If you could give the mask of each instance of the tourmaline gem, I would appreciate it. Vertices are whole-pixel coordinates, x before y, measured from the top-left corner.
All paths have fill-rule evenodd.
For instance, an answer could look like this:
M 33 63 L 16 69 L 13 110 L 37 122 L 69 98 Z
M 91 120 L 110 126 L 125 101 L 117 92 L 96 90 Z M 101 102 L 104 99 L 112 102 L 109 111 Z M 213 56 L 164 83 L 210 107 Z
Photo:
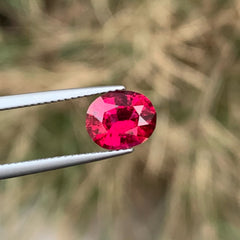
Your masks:
M 86 127 L 89 134 L 95 143 L 104 148 L 114 150 L 125 149 L 133 147 L 146 141 L 150 136 L 154 130 L 156 123 L 156 112 L 150 100 L 142 94 L 130 91 L 117 91 L 113 92 L 109 92 L 97 98 L 88 108 L 86 120 Z

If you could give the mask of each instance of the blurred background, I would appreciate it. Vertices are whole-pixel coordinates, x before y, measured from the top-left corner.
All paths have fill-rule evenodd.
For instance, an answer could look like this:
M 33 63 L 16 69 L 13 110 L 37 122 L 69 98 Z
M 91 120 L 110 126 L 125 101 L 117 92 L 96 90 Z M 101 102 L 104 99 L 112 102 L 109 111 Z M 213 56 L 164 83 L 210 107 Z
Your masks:
M 89 239 L 138 240 L 160 239 L 167 240 L 221 240 L 240 240 L 240 79 L 240 0 L 234 0 L 167 0 L 0 0 L 0 95 L 89 86 L 123 84 L 127 89 L 143 93 L 153 102 L 158 113 L 158 122 L 155 132 L 147 142 L 136 147 L 133 154 L 105 161 L 29 176 L 0 181 L 0 240 L 52 239 L 61 240 Z M 85 115 L 87 107 L 94 98 L 86 98 L 54 104 L 0 112 L 0 164 L 31 159 L 103 150 L 92 142 L 85 130 Z

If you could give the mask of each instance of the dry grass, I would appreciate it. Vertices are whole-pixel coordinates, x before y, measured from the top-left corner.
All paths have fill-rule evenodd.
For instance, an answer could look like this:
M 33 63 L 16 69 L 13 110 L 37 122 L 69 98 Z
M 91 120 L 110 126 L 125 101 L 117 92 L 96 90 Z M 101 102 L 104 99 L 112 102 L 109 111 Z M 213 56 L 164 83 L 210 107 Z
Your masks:
M 148 142 L 136 148 L 132 155 L 118 159 L 0 182 L 0 239 L 56 239 L 60 240 L 83 239 L 143 239 L 183 240 L 192 239 L 234 240 L 240 238 L 240 151 L 240 113 L 239 109 L 240 99 L 240 59 L 240 5 L 238 0 L 224 1 L 217 0 L 205 1 L 156 1 L 93 0 L 89 1 L 65 0 L 5 0 L 0 2 L 0 91 L 1 95 L 35 91 L 96 85 L 123 84 L 129 89 L 145 93 L 153 102 L 158 112 L 158 123 L 156 131 Z M 6 162 L 72 153 L 100 150 L 89 139 L 84 128 L 84 113 L 90 100 L 83 100 L 4 112 L 0 113 L 0 154 L 2 162 Z

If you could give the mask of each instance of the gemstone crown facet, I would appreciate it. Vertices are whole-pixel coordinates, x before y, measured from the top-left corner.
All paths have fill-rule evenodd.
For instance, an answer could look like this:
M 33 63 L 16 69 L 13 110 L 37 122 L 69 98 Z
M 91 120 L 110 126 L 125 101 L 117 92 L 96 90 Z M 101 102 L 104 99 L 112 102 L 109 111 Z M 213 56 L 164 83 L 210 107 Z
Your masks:
M 95 100 L 92 103 L 88 108 L 86 120 L 86 127 L 89 134 L 95 143 L 104 148 L 114 150 L 125 149 L 130 148 L 146 141 L 154 131 L 156 123 L 156 112 L 150 100 L 142 94 L 130 91 L 116 91 L 114 92 L 109 92 L 99 97 Z

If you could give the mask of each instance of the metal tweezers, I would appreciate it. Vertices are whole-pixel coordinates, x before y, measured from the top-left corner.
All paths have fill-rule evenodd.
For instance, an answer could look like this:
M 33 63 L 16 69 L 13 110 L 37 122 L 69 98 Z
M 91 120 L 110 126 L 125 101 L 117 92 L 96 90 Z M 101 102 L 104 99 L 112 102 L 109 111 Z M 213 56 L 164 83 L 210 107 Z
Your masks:
M 131 153 L 134 149 L 127 149 L 125 150 L 111 151 L 80 154 L 63 156 L 50 158 L 27 161 L 0 165 L 0 179 L 4 179 L 42 172 L 66 167 L 97 161 L 113 157 L 119 156 L 124 154 Z M 107 86 L 103 87 L 97 87 L 83 88 L 69 89 L 49 91 L 43 92 L 29 93 L 16 95 L 4 96 L 0 97 L 0 111 L 42 104 L 44 104 L 83 97 L 117 90 L 121 90 L 125 89 L 124 86 Z

